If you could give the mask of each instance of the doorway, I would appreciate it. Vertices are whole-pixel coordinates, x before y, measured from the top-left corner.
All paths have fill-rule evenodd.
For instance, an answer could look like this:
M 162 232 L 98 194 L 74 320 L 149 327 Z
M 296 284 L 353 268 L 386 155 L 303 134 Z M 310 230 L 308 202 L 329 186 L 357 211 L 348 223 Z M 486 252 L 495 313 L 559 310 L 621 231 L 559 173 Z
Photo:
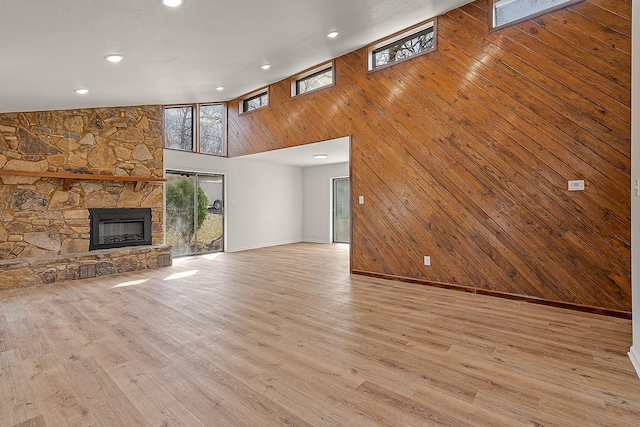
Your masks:
M 333 243 L 350 243 L 350 179 L 346 177 L 344 178 L 333 178 L 333 202 L 332 206 L 333 216 Z
M 165 242 L 172 247 L 172 254 L 175 257 L 224 251 L 224 175 L 206 174 L 177 171 L 166 171 L 166 225 Z

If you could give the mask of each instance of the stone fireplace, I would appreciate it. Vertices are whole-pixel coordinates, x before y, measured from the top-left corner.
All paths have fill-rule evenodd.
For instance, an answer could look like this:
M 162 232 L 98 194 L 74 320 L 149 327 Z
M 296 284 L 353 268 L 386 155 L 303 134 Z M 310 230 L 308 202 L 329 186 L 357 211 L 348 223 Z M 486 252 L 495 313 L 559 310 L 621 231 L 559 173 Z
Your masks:
M 0 289 L 91 277 L 86 271 L 101 275 L 150 268 L 170 264 L 170 249 L 164 244 L 163 225 L 164 205 L 163 170 L 162 107 L 157 106 L 128 107 L 0 114 Z M 142 230 L 143 237 L 136 245 L 98 244 L 92 241 L 90 214 L 113 208 L 117 210 L 149 211 L 149 218 Z M 136 239 L 138 225 L 129 224 L 126 239 Z M 103 225 L 108 234 L 114 234 L 118 226 L 106 220 Z M 119 239 L 111 235 L 107 240 Z

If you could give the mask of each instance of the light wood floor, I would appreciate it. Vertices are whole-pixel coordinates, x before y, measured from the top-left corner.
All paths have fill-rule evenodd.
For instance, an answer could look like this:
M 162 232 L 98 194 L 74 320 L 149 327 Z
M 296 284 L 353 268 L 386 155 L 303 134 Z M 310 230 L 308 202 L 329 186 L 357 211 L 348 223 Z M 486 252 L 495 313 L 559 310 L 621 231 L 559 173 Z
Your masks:
M 348 247 L 340 245 L 297 244 L 265 249 L 178 260 L 171 268 L 0 293 L 0 426 L 204 426 L 440 426 L 640 426 L 640 383 L 626 355 L 631 343 L 631 325 L 629 321 L 447 290 L 348 275 Z

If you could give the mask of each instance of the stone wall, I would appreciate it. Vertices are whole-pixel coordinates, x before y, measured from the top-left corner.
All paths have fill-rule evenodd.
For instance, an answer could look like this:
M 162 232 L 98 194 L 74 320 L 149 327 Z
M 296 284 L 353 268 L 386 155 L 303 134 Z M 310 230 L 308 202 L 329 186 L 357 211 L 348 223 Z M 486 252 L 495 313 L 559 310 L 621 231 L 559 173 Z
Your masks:
M 0 169 L 35 172 L 49 172 L 162 178 L 163 174 L 162 106 L 107 108 L 0 114 Z M 154 246 L 163 244 L 164 191 L 162 185 L 155 183 L 144 183 L 138 192 L 134 190 L 134 182 L 74 179 L 66 192 L 62 180 L 57 178 L 28 177 L 11 175 L 0 175 L 0 260 L 44 258 L 88 252 L 89 243 L 89 208 L 132 207 L 148 207 L 152 209 L 152 239 Z

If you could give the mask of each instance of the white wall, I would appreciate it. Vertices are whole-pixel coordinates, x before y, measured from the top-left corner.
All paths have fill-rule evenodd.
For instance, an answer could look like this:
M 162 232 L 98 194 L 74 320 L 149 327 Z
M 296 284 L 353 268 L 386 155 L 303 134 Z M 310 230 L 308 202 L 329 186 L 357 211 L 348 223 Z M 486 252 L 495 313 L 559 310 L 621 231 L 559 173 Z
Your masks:
M 635 179 L 640 179 L 640 23 L 637 18 L 640 14 L 640 0 L 633 0 L 632 5 L 632 93 L 631 159 L 632 169 L 631 177 L 632 195 L 634 190 Z M 638 374 L 640 377 L 640 222 L 636 219 L 640 213 L 640 197 L 635 195 L 631 197 L 631 225 L 632 243 L 631 247 L 632 267 L 632 294 L 633 304 L 632 308 L 633 316 L 633 344 L 630 350 L 629 355 Z
M 302 241 L 303 219 L 302 168 L 246 160 L 235 158 L 230 159 L 165 149 L 164 154 L 164 169 L 221 174 L 225 175 L 225 250 L 230 252 L 255 248 L 298 242 Z
M 340 163 L 338 164 L 323 166 L 309 167 L 302 169 L 303 181 L 303 239 L 306 242 L 329 243 L 333 242 L 332 229 L 332 179 L 340 177 L 349 177 L 349 163 Z

